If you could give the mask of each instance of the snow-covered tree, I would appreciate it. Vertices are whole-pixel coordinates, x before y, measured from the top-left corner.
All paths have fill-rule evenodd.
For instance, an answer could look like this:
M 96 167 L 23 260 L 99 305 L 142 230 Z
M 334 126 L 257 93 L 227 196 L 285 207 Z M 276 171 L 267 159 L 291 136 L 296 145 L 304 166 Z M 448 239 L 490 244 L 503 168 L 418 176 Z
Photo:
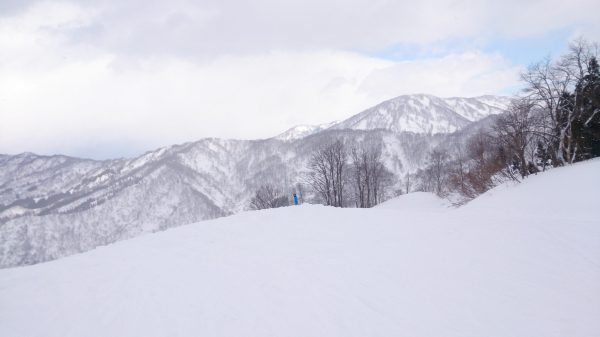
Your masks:
M 580 120 L 582 109 L 586 101 L 591 103 L 598 93 L 597 85 L 585 85 L 594 80 L 590 72 L 590 64 L 593 69 L 593 60 L 597 60 L 598 52 L 598 45 L 579 38 L 569 45 L 569 52 L 557 60 L 546 59 L 529 67 L 527 71 L 520 76 L 526 85 L 525 94 L 527 99 L 534 103 L 537 108 L 542 112 L 545 117 L 543 129 L 539 131 L 538 135 L 542 136 L 551 149 L 553 165 L 563 165 L 577 161 L 577 149 L 579 141 L 573 133 L 574 124 L 586 124 Z

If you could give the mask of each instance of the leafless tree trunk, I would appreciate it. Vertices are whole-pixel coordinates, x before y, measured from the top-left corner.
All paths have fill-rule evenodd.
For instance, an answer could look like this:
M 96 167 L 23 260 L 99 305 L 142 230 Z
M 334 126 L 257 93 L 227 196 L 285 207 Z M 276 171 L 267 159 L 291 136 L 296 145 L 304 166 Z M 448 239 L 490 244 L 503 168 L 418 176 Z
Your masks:
M 307 179 L 308 182 L 313 188 L 323 199 L 326 205 L 330 205 L 340 207 L 344 207 L 344 189 L 346 169 L 347 153 L 344 144 L 339 140 L 331 144 L 316 150 L 309 161 L 309 173 Z
M 526 150 L 531 147 L 534 147 L 533 141 L 535 136 L 538 123 L 536 116 L 532 112 L 534 104 L 527 100 L 522 100 L 514 103 L 507 112 L 500 117 L 494 127 L 496 138 L 500 144 L 506 148 L 513 161 L 516 161 L 520 175 L 523 178 L 529 174 L 528 170 L 529 162 L 527 158 Z
M 365 158 L 366 154 L 362 150 L 355 146 L 351 150 L 352 172 L 352 181 L 354 185 L 355 196 L 355 203 L 356 207 L 362 208 L 366 207 L 365 197 L 366 181 L 363 168 L 366 161 Z
M 355 146 L 351 149 L 352 173 L 352 178 L 353 188 L 355 192 L 355 203 L 357 207 L 364 208 L 368 208 L 376 205 L 381 202 L 385 195 L 385 190 L 392 180 L 391 174 L 384 165 L 382 159 L 382 145 L 378 143 L 368 143 Z
M 456 153 L 454 162 L 451 170 L 449 179 L 449 183 L 452 189 L 458 190 L 460 194 L 469 198 L 474 198 L 473 193 L 467 179 L 468 170 L 467 163 L 467 159 L 464 152 L 462 145 L 458 144 L 456 146 Z
M 434 192 L 441 197 L 444 193 L 444 189 L 445 179 L 447 172 L 447 162 L 449 158 L 447 153 L 443 152 L 439 150 L 433 150 L 430 154 L 430 179 L 432 179 L 434 186 Z
M 370 204 L 371 207 L 379 204 L 381 197 L 380 193 L 381 193 L 383 188 L 382 184 L 385 177 L 386 169 L 383 164 L 381 156 L 382 154 L 381 149 L 381 145 L 377 145 L 369 148 L 369 158 L 371 182 L 372 193 L 371 197 L 372 197 Z

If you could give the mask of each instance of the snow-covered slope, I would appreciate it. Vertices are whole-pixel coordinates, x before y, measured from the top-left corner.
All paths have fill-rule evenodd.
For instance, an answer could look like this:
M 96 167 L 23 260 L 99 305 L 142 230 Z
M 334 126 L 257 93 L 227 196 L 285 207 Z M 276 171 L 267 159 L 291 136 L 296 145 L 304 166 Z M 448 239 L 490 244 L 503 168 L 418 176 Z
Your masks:
M 511 213 L 523 217 L 531 217 L 538 216 L 538 210 L 543 210 L 548 217 L 560 217 L 571 223 L 583 219 L 590 218 L 595 220 L 599 231 L 600 229 L 600 215 L 593 216 L 600 194 L 600 157 L 571 165 L 567 167 L 553 169 L 545 172 L 529 176 L 523 183 L 509 182 L 498 186 L 488 191 L 461 208 L 464 212 L 474 209 L 487 212 L 501 213 L 505 210 L 495 206 L 499 204 L 506 208 L 511 209 Z
M 412 193 L 406 194 L 393 198 L 375 206 L 375 208 L 406 212 L 441 212 L 449 210 L 452 206 L 448 201 L 439 197 L 433 193 L 427 192 L 414 192 Z
M 0 267 L 37 263 L 88 250 L 97 246 L 184 224 L 235 213 L 246 209 L 250 197 L 262 184 L 271 183 L 292 194 L 296 184 L 300 182 L 309 156 L 315 149 L 336 139 L 343 139 L 346 143 L 370 141 L 382 143 L 384 160 L 388 169 L 401 177 L 422 167 L 429 150 L 441 144 L 463 143 L 469 135 L 485 126 L 484 120 L 469 122 L 484 115 L 496 113 L 493 107 L 502 104 L 503 98 L 496 97 L 443 99 L 424 95 L 410 95 L 391 100 L 354 117 L 369 127 L 345 127 L 347 121 L 335 125 L 327 124 L 294 128 L 274 138 L 262 140 L 227 140 L 211 138 L 157 149 L 136 158 L 98 161 L 60 156 L 40 156 L 29 153 L 13 156 L 0 156 Z M 415 122 L 416 128 L 404 128 L 404 121 Z M 455 134 L 434 134 L 459 128 Z M 381 116 L 379 125 L 373 116 Z M 389 192 L 393 192 L 399 186 L 393 186 Z
M 355 129 L 364 130 L 383 129 L 395 132 L 433 133 L 448 133 L 457 131 L 470 124 L 487 116 L 502 113 L 504 108 L 508 106 L 510 99 L 500 96 L 485 96 L 470 98 L 441 98 L 431 95 L 417 94 L 415 95 L 403 95 L 379 104 L 333 126 L 337 129 Z
M 446 98 L 442 99 L 457 113 L 470 121 L 477 121 L 488 116 L 499 114 L 506 110 L 510 106 L 511 100 L 509 97 L 501 96 L 497 96 L 485 95 L 487 96 L 482 96 L 470 98 L 464 98 L 458 97 Z
M 301 125 L 293 127 L 278 135 L 273 138 L 284 141 L 292 141 L 300 139 L 319 132 L 324 130 L 332 126 L 338 122 L 334 120 L 334 122 L 317 125 Z
M 269 183 L 291 192 L 302 178 L 308 158 L 315 148 L 339 138 L 350 144 L 368 139 L 382 143 L 386 166 L 400 176 L 408 170 L 414 170 L 422 165 L 428 150 L 443 139 L 429 135 L 397 134 L 385 131 L 333 130 L 321 132 L 299 140 L 286 142 L 274 139 L 253 141 L 205 139 L 196 142 L 159 149 L 136 158 L 99 162 L 72 159 L 73 163 L 58 165 L 62 158 L 27 155 L 28 160 L 24 161 L 18 156 L 9 156 L 0 167 L 0 175 L 10 176 L 14 171 L 16 179 L 7 179 L 0 184 L 3 201 L 0 205 L 0 267 L 37 263 L 88 250 L 98 246 L 175 226 L 235 213 L 246 209 L 251 196 L 262 184 Z
M 102 247 L 89 252 L 38 265 L 0 270 L 0 335 L 17 337 L 88 336 L 341 336 L 345 337 L 392 336 L 546 336 L 600 336 L 600 229 L 595 204 L 599 196 L 600 160 L 594 160 L 533 176 L 520 185 L 499 187 L 463 208 L 441 212 L 405 212 L 386 209 L 341 209 L 309 205 L 251 212 L 185 226 Z M 400 207 L 402 197 L 395 202 Z

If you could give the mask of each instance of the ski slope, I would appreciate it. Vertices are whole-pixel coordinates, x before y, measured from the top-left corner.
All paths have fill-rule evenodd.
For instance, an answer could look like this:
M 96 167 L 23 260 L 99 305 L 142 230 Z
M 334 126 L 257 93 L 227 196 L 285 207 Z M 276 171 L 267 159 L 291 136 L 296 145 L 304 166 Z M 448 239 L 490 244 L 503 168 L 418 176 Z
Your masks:
M 450 210 L 451 205 L 447 200 L 440 198 L 433 193 L 423 192 L 412 192 L 414 193 L 405 194 L 377 205 L 375 208 L 380 209 L 390 209 L 398 211 L 413 212 L 441 212 Z
M 404 197 L 373 209 L 341 209 L 310 205 L 251 212 L 180 227 L 120 242 L 84 253 L 37 265 L 0 270 L 0 336 L 147 336 L 325 336 L 329 337 L 406 336 L 524 336 L 600 336 L 600 221 L 597 208 L 600 183 L 600 161 L 596 160 L 539 174 L 518 185 L 502 185 L 460 209 L 449 209 L 425 195 Z M 414 204 L 410 212 L 404 208 L 402 198 Z

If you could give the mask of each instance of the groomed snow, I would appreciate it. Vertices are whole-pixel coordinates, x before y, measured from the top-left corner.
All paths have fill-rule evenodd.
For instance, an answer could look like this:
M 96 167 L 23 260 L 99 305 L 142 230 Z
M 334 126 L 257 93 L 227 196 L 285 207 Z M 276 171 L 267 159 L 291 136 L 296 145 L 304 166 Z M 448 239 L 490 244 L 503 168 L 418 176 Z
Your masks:
M 440 198 L 433 193 L 425 192 L 412 192 L 414 193 L 405 194 L 382 203 L 376 206 L 376 208 L 411 212 L 425 212 L 429 211 L 434 212 L 441 212 L 446 211 L 452 206 L 447 200 Z
M 340 209 L 309 205 L 246 213 L 190 225 L 106 246 L 89 252 L 38 265 L 0 270 L 0 336 L 147 336 L 325 336 L 329 337 L 406 336 L 545 336 L 600 336 L 600 225 L 597 206 L 600 182 L 600 161 L 596 160 L 540 174 L 516 186 L 503 186 L 461 208 L 433 212 L 425 206 L 422 211 L 402 212 L 401 198 L 388 204 L 392 209 Z

